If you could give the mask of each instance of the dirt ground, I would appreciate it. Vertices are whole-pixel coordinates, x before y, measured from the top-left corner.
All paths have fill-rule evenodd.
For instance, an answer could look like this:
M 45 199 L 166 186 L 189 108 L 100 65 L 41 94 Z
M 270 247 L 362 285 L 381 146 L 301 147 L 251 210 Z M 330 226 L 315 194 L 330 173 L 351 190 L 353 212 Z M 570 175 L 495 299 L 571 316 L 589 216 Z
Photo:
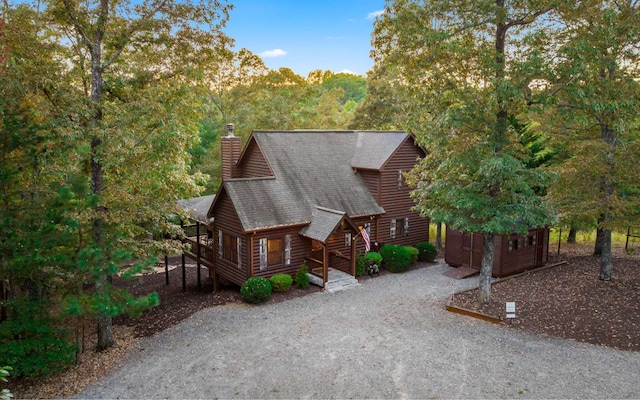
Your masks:
M 548 265 L 566 260 L 565 264 L 497 282 L 492 285 L 492 302 L 479 306 L 477 300 L 477 289 L 455 295 L 450 304 L 501 318 L 511 327 L 540 334 L 560 337 L 625 350 L 640 351 L 640 256 L 626 254 L 623 248 L 614 249 L 613 274 L 611 281 L 599 281 L 599 258 L 592 256 L 592 247 L 563 244 L 561 254 L 551 253 Z M 506 302 L 516 302 L 516 318 L 506 319 Z
M 476 310 L 491 315 L 504 317 L 505 301 L 515 301 L 517 318 L 509 321 L 511 327 L 545 335 L 556 336 L 632 351 L 640 351 L 640 336 L 637 331 L 640 324 L 640 256 L 627 254 L 621 249 L 615 249 L 613 279 L 609 282 L 598 281 L 598 259 L 590 256 L 591 247 L 563 244 L 561 255 L 551 255 L 549 264 L 567 260 L 568 264 L 506 280 L 493 285 L 493 302 L 478 309 L 475 290 L 456 294 L 453 300 L 454 305 Z M 119 285 L 128 285 L 134 294 L 144 294 L 155 290 L 160 296 L 160 305 L 135 321 L 123 316 L 113 321 L 118 345 L 102 353 L 94 353 L 93 333 L 86 332 L 85 351 L 82 355 L 80 363 L 61 374 L 38 382 L 14 382 L 11 386 L 18 398 L 59 398 L 73 395 L 117 366 L 141 337 L 152 335 L 178 323 L 198 311 L 203 309 L 241 301 L 238 287 L 232 286 L 222 288 L 220 292 L 212 293 L 212 281 L 207 278 L 207 269 L 201 268 L 202 288 L 197 287 L 196 267 L 186 267 L 187 292 L 182 292 L 182 269 L 178 267 L 169 272 L 169 285 L 165 285 L 165 273 L 159 273 L 142 276 L 133 282 L 114 282 Z M 279 302 L 320 291 L 317 286 L 305 290 L 293 289 L 287 293 L 275 293 L 269 302 Z M 170 264 L 179 263 L 179 259 L 173 259 Z

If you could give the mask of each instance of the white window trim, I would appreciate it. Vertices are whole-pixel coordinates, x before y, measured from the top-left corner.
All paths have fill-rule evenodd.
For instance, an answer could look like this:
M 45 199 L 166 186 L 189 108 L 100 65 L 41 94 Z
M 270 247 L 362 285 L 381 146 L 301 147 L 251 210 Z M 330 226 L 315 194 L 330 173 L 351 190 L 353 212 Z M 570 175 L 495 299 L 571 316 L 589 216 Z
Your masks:
M 284 236 L 284 260 L 286 266 L 291 265 L 291 236 L 292 235 L 288 234 Z
M 242 266 L 241 247 L 241 241 L 240 237 L 236 237 L 237 244 L 237 264 L 238 268 L 241 268 Z
M 351 247 L 352 237 L 352 236 L 350 232 L 346 232 L 348 233 L 345 233 L 345 246 L 347 247 Z
M 409 232 L 409 218 L 407 217 L 405 218 L 404 219 L 404 227 L 403 234 L 404 236 L 408 236 Z
M 267 238 L 260 238 L 259 241 L 259 260 L 260 270 L 263 270 L 267 268 Z
M 396 219 L 391 219 L 390 224 L 390 238 L 392 239 L 396 238 Z
M 221 259 L 223 257 L 224 253 L 223 254 L 224 251 L 223 234 L 221 230 L 218 230 L 218 255 Z

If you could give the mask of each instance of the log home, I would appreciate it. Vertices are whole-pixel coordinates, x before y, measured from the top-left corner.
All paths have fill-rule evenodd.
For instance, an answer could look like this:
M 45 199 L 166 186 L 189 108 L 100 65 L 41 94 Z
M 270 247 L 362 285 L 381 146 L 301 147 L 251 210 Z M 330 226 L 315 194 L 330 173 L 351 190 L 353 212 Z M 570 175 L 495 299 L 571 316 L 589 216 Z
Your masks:
M 193 241 L 193 251 L 186 253 L 207 266 L 216 289 L 220 280 L 241 285 L 251 276 L 269 277 L 278 273 L 294 274 L 304 261 L 326 284 L 329 267 L 355 275 L 356 254 L 364 252 L 365 246 L 360 229 L 367 229 L 371 247 L 376 248 L 385 243 L 412 245 L 429 239 L 429 221 L 411 210 L 413 202 L 403 176 L 425 153 L 412 135 L 402 131 L 332 131 L 310 130 L 288 131 L 254 131 L 243 148 L 241 139 L 233 135 L 233 128 L 230 123 L 228 136 L 221 138 L 222 183 L 206 214 L 199 217 L 197 240 Z M 211 255 L 204 261 L 203 254 Z

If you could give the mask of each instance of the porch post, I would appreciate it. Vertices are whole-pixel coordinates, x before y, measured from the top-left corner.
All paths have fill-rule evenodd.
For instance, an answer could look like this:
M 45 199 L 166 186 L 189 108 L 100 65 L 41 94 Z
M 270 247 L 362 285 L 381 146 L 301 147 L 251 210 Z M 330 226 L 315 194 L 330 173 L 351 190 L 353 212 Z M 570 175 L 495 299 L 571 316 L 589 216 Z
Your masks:
M 166 285 L 169 285 L 169 274 L 168 259 L 168 255 L 165 255 L 164 260 L 165 258 L 165 275 Z
M 323 243 L 322 245 L 323 247 L 323 290 L 326 286 L 327 281 L 328 283 L 328 270 L 329 266 L 328 259 L 328 250 L 327 245 Z
M 184 251 L 181 256 L 182 268 L 182 288 L 183 292 L 186 292 L 186 269 L 185 256 Z
M 357 244 L 357 236 L 353 238 L 351 245 L 351 272 L 352 276 L 356 277 L 356 264 Z
M 183 250 L 181 257 L 182 269 L 182 286 L 183 292 L 186 292 L 186 274 L 185 255 Z M 184 224 L 182 220 L 181 223 L 181 227 L 184 228 Z
M 211 248 L 212 256 L 211 254 L 212 269 L 210 269 L 210 275 L 213 280 L 213 291 L 215 292 L 219 291 L 219 285 L 217 271 L 217 267 L 218 241 L 215 235 L 217 231 L 213 225 L 212 230 L 212 239 Z
M 201 290 L 201 273 L 200 268 L 201 270 L 200 261 L 201 254 L 200 239 L 200 223 L 196 221 L 197 245 L 197 264 L 197 285 L 199 290 Z

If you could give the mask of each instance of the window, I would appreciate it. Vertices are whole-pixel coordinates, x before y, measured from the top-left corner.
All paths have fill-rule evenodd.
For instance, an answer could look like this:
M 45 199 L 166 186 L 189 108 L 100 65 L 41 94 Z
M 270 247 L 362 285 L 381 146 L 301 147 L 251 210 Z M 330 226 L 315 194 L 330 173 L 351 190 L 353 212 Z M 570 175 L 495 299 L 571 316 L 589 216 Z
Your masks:
M 403 234 L 404 236 L 408 236 L 409 232 L 409 218 L 404 218 Z
M 236 237 L 236 252 L 237 264 L 238 268 L 241 268 L 242 267 L 242 263 L 241 244 L 241 239 L 238 237 Z
M 404 185 L 405 184 L 404 179 L 403 172 L 402 170 L 398 170 L 397 181 L 397 186 L 398 188 L 402 188 Z
M 267 259 L 268 265 L 277 265 L 283 263 L 283 254 L 282 239 L 268 239 L 268 252 Z
M 261 238 L 259 241 L 260 265 L 261 270 L 267 268 L 267 266 L 280 265 L 287 261 L 290 263 L 290 244 L 289 247 L 288 256 L 289 256 L 288 260 L 284 259 L 283 243 L 283 239 L 273 239 Z M 290 243 L 290 234 L 288 238 Z
M 352 236 L 351 233 L 345 233 L 345 246 L 347 247 L 351 247 Z
M 526 245 L 531 246 L 535 246 L 536 244 L 536 237 L 534 236 L 528 236 Z
M 223 234 L 223 247 L 222 258 L 226 260 L 239 265 L 238 255 L 240 248 L 240 241 L 237 237 L 227 234 Z
M 520 242 L 519 238 L 514 238 L 516 239 L 511 239 L 509 240 L 509 244 L 508 251 L 514 251 L 519 249 L 519 242 Z
M 390 238 L 392 238 L 392 239 L 396 237 L 396 219 L 391 219 L 390 226 Z
M 284 251 L 285 265 L 290 265 L 291 263 L 291 235 L 287 234 L 284 239 L 285 241 L 285 247 Z
M 218 247 L 217 245 L 218 254 L 219 258 L 222 258 L 224 253 L 223 252 L 223 234 L 221 230 L 218 230 Z

